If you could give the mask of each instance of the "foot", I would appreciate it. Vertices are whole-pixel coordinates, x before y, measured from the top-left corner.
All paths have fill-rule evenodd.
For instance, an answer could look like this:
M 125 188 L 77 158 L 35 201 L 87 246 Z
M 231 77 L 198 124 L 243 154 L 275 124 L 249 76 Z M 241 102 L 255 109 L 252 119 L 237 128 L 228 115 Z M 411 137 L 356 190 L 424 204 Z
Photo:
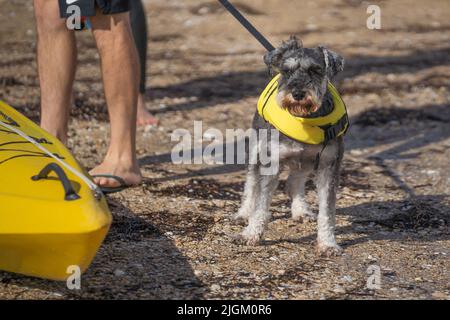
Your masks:
M 247 223 L 249 219 L 250 215 L 252 211 L 251 208 L 248 208 L 244 206 L 240 208 L 238 212 L 233 215 L 232 220 L 236 223 L 241 225 Z
M 313 221 L 317 220 L 317 215 L 314 213 L 312 211 L 307 203 L 293 203 L 291 208 L 292 216 L 293 220 L 301 222 L 308 221 Z
M 250 223 L 244 230 L 241 235 L 241 238 L 242 242 L 249 246 L 256 246 L 260 244 L 261 242 L 264 231 L 264 227 L 263 225 L 253 226 Z
M 119 161 L 111 161 L 105 160 L 102 164 L 90 171 L 91 176 L 106 174 L 109 175 L 113 175 L 119 177 L 124 180 L 127 186 L 135 186 L 139 185 L 142 181 L 142 176 L 139 168 L 137 164 L 133 165 L 125 165 Z M 118 187 L 122 184 L 115 179 L 102 177 L 94 178 L 94 182 L 100 187 L 107 188 L 114 188 Z
M 317 252 L 319 256 L 326 257 L 340 256 L 343 252 L 343 250 L 339 245 L 335 244 L 320 244 L 320 242 L 317 246 Z
M 229 236 L 234 244 L 240 245 L 255 246 L 259 245 L 261 242 L 261 237 L 257 235 L 250 235 L 243 232 L 244 233 L 228 235 Z
M 148 125 L 157 126 L 159 122 L 160 121 L 156 118 L 148 111 L 147 110 L 145 106 L 145 99 L 144 94 L 140 94 L 138 99 L 137 116 L 137 123 L 138 127 L 144 127 Z

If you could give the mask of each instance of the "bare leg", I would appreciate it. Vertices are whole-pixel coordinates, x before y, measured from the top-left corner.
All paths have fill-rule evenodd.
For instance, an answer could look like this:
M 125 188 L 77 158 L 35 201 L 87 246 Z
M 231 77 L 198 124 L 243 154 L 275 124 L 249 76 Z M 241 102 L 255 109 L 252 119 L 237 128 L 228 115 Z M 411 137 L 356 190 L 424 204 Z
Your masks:
M 67 143 L 67 135 L 73 83 L 75 74 L 77 52 L 74 31 L 67 29 L 65 20 L 59 17 L 59 7 L 57 1 L 38 0 L 34 0 L 34 5 L 37 27 L 38 43 L 37 48 L 38 64 L 38 68 L 41 91 L 41 126 L 50 133 L 60 139 L 63 143 Z
M 101 58 L 102 72 L 105 92 L 111 124 L 111 142 L 106 156 L 102 164 L 91 171 L 91 174 L 111 174 L 119 176 L 125 180 L 128 185 L 136 185 L 140 183 L 142 178 L 136 156 L 136 114 L 139 78 L 139 64 L 136 49 L 131 31 L 128 13 L 105 15 L 98 12 L 96 16 L 91 19 L 93 32 Z M 95 180 L 100 186 L 109 187 L 116 187 L 119 183 L 113 179 L 99 178 Z
M 298 169 L 290 169 L 292 170 L 287 182 L 288 191 L 290 196 L 292 200 L 291 209 L 293 219 L 298 221 L 309 220 L 309 219 L 314 220 L 316 219 L 316 215 L 312 212 L 308 204 L 305 199 L 305 186 L 310 174 L 311 174 L 311 170 L 296 168 Z
M 130 17 L 131 21 L 131 26 L 139 57 L 141 74 L 140 80 L 137 113 L 137 122 L 138 126 L 154 125 L 158 125 L 158 120 L 147 111 L 145 103 L 146 81 L 146 75 L 148 36 L 148 27 L 146 19 L 145 9 L 141 0 L 130 1 L 131 7 Z
M 144 127 L 149 125 L 152 126 L 156 126 L 159 124 L 159 120 L 155 117 L 147 110 L 146 105 L 146 100 L 145 93 L 141 92 L 140 91 L 138 99 L 137 114 L 137 125 L 140 127 Z

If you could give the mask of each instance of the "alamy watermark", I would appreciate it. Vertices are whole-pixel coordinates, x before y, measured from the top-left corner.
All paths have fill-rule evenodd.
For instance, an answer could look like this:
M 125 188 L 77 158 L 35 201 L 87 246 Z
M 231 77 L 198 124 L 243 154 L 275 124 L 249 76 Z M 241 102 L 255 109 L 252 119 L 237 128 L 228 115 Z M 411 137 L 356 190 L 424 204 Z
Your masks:
M 69 16 L 66 20 L 66 25 L 69 30 L 80 30 L 82 27 L 82 23 L 81 8 L 77 5 L 69 5 L 66 12 Z
M 81 290 L 81 277 L 82 273 L 80 267 L 76 265 L 72 265 L 67 267 L 66 273 L 70 276 L 67 278 L 66 285 L 69 290 Z
M 381 29 L 381 8 L 377 5 L 368 5 L 366 13 L 370 15 L 367 19 L 366 24 L 368 29 L 371 30 L 377 30 Z
M 189 131 L 185 129 L 177 129 L 171 133 L 171 141 L 176 143 L 171 152 L 171 159 L 174 164 L 182 164 L 186 165 L 197 164 L 217 165 L 254 164 L 261 164 L 261 175 L 271 175 L 278 172 L 280 147 L 279 140 L 279 131 L 274 129 L 270 130 L 262 129 L 250 129 L 246 130 L 240 129 L 226 129 L 224 134 L 220 129 L 209 128 L 203 132 L 203 121 L 194 121 L 194 127 L 193 134 Z
M 368 273 L 369 277 L 367 280 L 366 285 L 367 289 L 374 290 L 380 290 L 381 288 L 381 268 L 377 265 L 370 265 L 367 270 L 367 275 Z

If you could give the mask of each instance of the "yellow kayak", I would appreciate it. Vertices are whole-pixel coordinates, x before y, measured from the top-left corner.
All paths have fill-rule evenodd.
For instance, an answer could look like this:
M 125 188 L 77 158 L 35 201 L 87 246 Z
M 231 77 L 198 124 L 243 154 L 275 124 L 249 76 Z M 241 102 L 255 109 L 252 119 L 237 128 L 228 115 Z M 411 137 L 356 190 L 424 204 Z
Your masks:
M 104 197 L 86 173 L 63 144 L 17 111 L 0 101 L 0 270 L 55 280 L 66 280 L 77 266 L 83 272 L 89 267 L 108 231 L 112 221 L 111 215 Z

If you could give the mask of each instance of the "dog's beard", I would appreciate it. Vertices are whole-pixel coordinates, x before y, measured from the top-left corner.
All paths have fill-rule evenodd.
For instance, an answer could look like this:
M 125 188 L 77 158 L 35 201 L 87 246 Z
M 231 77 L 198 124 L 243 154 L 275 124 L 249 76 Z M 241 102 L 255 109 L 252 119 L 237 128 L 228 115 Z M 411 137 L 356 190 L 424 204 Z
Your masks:
M 284 92 L 280 92 L 279 99 L 280 104 L 282 108 L 286 110 L 292 115 L 298 117 L 305 117 L 313 113 L 317 112 L 320 106 L 317 97 L 314 95 L 308 94 L 305 98 L 301 100 L 297 100 L 293 98 L 292 94 L 285 94 Z

